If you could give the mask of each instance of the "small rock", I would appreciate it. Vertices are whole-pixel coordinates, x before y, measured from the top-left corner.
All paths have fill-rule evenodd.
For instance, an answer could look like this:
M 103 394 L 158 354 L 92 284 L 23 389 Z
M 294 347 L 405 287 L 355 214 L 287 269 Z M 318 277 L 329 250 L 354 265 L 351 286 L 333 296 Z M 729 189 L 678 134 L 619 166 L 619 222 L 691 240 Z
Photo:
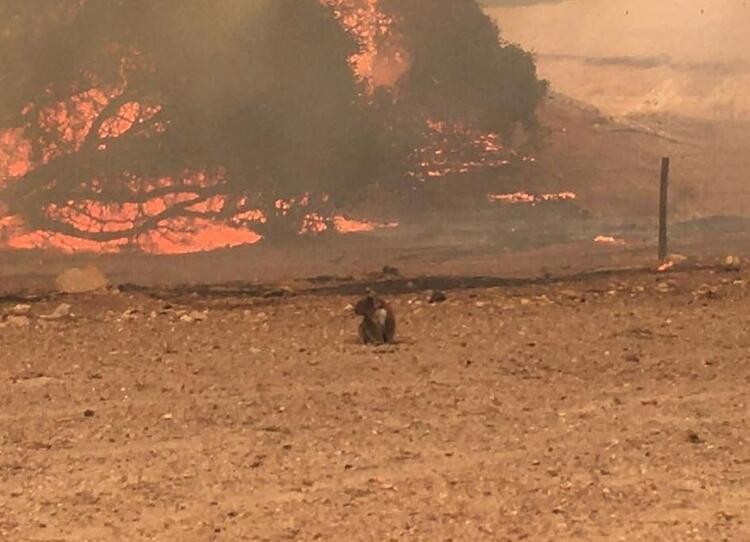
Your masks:
M 129 320 L 131 321 L 137 319 L 139 310 L 133 308 L 129 308 L 119 317 L 123 320 Z
M 31 305 L 27 304 L 18 304 L 10 309 L 9 313 L 13 315 L 24 316 L 28 314 L 31 310 Z
M 719 292 L 718 288 L 711 286 L 707 284 L 703 284 L 696 290 L 692 292 L 693 296 L 697 298 L 704 299 L 715 299 L 719 297 Z
M 724 267 L 725 271 L 734 272 L 740 271 L 742 267 L 742 261 L 740 257 L 732 255 L 725 257 L 724 263 Z
M 636 354 L 632 353 L 625 355 L 625 361 L 633 363 L 637 363 L 640 362 L 640 357 Z
M 167 420 L 172 420 L 173 418 L 173 414 L 171 413 L 167 413 L 162 416 L 162 419 Z
M 687 438 L 688 442 L 692 443 L 693 444 L 700 444 L 704 442 L 702 438 L 696 433 L 693 431 L 688 431 Z
M 47 320 L 56 320 L 61 319 L 67 317 L 71 315 L 72 306 L 67 303 L 62 303 L 51 313 L 47 315 L 42 315 L 40 318 Z
M 84 417 L 92 417 L 95 415 L 95 411 L 91 409 L 86 409 L 83 413 Z
M 189 313 L 180 315 L 180 321 L 188 323 L 205 321 L 208 317 L 207 313 L 199 311 L 192 311 Z
M 27 316 L 11 314 L 6 317 L 5 322 L 8 326 L 19 328 L 28 327 L 31 322 Z
M 433 291 L 428 299 L 428 303 L 432 304 L 445 302 L 447 299 L 447 297 L 445 293 L 441 291 Z
M 190 313 L 190 315 L 195 321 L 204 321 L 208 319 L 208 316 L 206 312 L 196 311 L 194 311 Z
M 189 314 L 191 315 L 196 322 L 203 322 L 204 320 L 208 320 L 208 313 L 199 311 L 194 311 Z
M 91 292 L 105 289 L 109 286 L 109 282 L 105 275 L 95 266 L 88 266 L 81 268 L 71 268 L 66 270 L 57 277 L 55 282 L 59 291 L 65 293 L 78 293 Z
M 724 511 L 720 511 L 716 513 L 717 518 L 718 518 L 723 521 L 729 522 L 736 518 L 737 516 L 736 514 L 732 514 Z
M 656 290 L 661 293 L 668 293 L 674 291 L 676 284 L 672 281 L 665 281 L 657 283 Z

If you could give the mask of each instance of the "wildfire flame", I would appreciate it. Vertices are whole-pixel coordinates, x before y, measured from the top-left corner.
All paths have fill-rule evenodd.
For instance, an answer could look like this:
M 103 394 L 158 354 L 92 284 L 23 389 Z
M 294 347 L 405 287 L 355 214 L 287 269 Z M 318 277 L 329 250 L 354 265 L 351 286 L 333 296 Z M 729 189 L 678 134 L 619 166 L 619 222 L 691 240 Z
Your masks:
M 235 198 L 219 194 L 200 196 L 208 189 L 218 189 L 223 181 L 222 172 L 186 171 L 176 178 L 132 179 L 126 184 L 133 200 L 108 205 L 91 199 L 48 206 L 46 216 L 68 227 L 73 231 L 102 234 L 112 240 L 96 241 L 44 230 L 30 231 L 19 217 L 7 215 L 0 201 L 0 248 L 51 248 L 63 251 L 117 252 L 132 247 L 154 254 L 195 252 L 255 243 L 262 238 L 252 227 L 270 220 L 246 198 Z M 166 128 L 154 120 L 160 111 L 159 105 L 131 101 L 120 104 L 108 118 L 101 118 L 104 110 L 122 98 L 128 73 L 135 61 L 126 59 L 122 63 L 120 88 L 92 89 L 39 112 L 40 127 L 57 135 L 56 142 L 43 149 L 42 164 L 60 155 L 80 150 L 92 133 L 98 149 L 105 150 L 112 140 L 145 125 L 158 132 Z M 393 88 L 410 66 L 410 59 L 392 19 L 381 10 L 379 0 L 318 0 L 332 9 L 335 18 L 358 40 L 359 50 L 350 60 L 353 71 L 370 92 L 379 87 Z M 502 144 L 497 134 L 481 132 L 469 126 L 437 120 L 428 120 L 428 143 L 415 151 L 417 169 L 410 174 L 419 180 L 466 174 L 480 169 L 505 167 L 511 163 L 512 154 Z M 298 234 L 315 234 L 333 228 L 341 234 L 397 227 L 398 223 L 379 223 L 342 216 L 324 217 L 312 209 L 310 193 L 276 202 L 275 214 L 301 213 L 303 223 Z M 31 145 L 20 130 L 0 131 L 0 186 L 21 180 L 32 168 Z M 576 199 L 572 192 L 535 195 L 518 192 L 513 194 L 488 194 L 488 200 L 499 203 L 530 203 Z M 117 233 L 130 231 L 144 222 L 151 226 L 133 240 Z M 82 187 L 95 195 L 103 190 L 99 180 L 82 181 Z M 170 216 L 169 210 L 180 208 L 189 216 Z M 528 157 L 522 157 L 523 161 L 534 161 Z
M 217 214 L 234 204 L 237 211 L 222 221 L 198 217 L 169 218 L 156 222 L 155 227 L 132 241 L 122 238 L 106 241 L 95 241 L 44 230 L 28 231 L 21 218 L 7 215 L 0 203 L 0 247 L 17 249 L 50 248 L 66 252 L 86 251 L 110 253 L 119 251 L 132 244 L 144 251 L 156 254 L 193 252 L 255 243 L 263 238 L 247 224 L 266 222 L 267 218 L 260 210 L 247 207 L 248 201 L 231 202 L 229 197 L 219 195 L 203 200 L 189 188 L 206 188 L 218 182 L 205 172 L 189 172 L 181 179 L 163 178 L 154 180 L 134 179 L 128 187 L 139 202 L 105 204 L 95 201 L 71 201 L 64 205 L 51 205 L 45 214 L 81 232 L 126 232 L 140 220 L 155 219 L 177 204 L 197 213 Z M 123 103 L 114 115 L 95 126 L 96 120 L 107 106 L 122 93 L 122 89 L 92 89 L 40 112 L 40 124 L 43 129 L 56 132 L 60 143 L 44 149 L 42 162 L 46 163 L 56 156 L 79 150 L 93 129 L 99 138 L 98 150 L 106 150 L 108 139 L 114 139 L 155 117 L 160 107 L 133 102 Z M 335 18 L 360 41 L 360 52 L 352 56 L 351 63 L 356 75 L 367 83 L 370 90 L 383 85 L 392 86 L 409 67 L 405 52 L 388 39 L 393 21 L 380 11 L 377 0 L 319 0 L 333 8 Z M 31 170 L 31 146 L 19 130 L 0 131 L 0 186 L 18 181 Z M 367 232 L 380 228 L 397 227 L 397 223 L 384 224 L 337 215 L 330 220 L 312 212 L 304 215 L 300 234 L 320 233 L 332 227 L 339 233 Z M 307 207 L 310 196 L 305 194 L 298 198 L 276 202 L 277 212 L 287 213 L 294 207 Z M 148 194 L 170 186 L 181 188 L 172 194 L 150 198 Z M 100 189 L 95 179 L 83 185 L 95 193 Z M 125 61 L 122 70 L 128 70 Z
M 366 82 L 370 92 L 379 87 L 393 87 L 396 83 L 408 70 L 410 66 L 409 55 L 401 44 L 398 35 L 393 31 L 394 21 L 380 9 L 379 0 L 320 0 L 323 4 L 332 7 L 335 16 L 346 30 L 355 36 L 360 45 L 360 51 L 351 58 L 351 64 L 358 77 Z
M 427 125 L 429 132 L 428 143 L 416 152 L 418 169 L 411 174 L 421 180 L 446 176 L 466 174 L 479 169 L 494 168 L 510 165 L 510 154 L 503 146 L 498 135 L 493 133 L 484 133 L 458 123 L 450 123 L 442 121 L 428 120 Z
M 594 243 L 604 245 L 622 246 L 626 244 L 626 240 L 621 239 L 610 236 L 600 235 L 594 238 Z
M 488 194 L 488 200 L 493 203 L 516 204 L 529 204 L 533 205 L 544 202 L 551 202 L 575 200 L 578 196 L 574 193 L 569 191 L 556 193 L 548 193 L 535 195 L 522 191 L 504 194 Z

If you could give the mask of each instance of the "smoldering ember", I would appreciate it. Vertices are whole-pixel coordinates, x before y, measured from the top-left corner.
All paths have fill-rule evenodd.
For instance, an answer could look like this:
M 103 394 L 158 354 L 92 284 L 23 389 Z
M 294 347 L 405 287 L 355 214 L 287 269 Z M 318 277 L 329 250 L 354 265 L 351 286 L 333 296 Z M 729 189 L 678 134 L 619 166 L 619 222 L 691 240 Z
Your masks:
M 0 1 L 0 540 L 748 540 L 747 421 L 750 200 L 750 37 L 750 8 L 732 0 L 655 2 L 643 0 L 45 0 Z

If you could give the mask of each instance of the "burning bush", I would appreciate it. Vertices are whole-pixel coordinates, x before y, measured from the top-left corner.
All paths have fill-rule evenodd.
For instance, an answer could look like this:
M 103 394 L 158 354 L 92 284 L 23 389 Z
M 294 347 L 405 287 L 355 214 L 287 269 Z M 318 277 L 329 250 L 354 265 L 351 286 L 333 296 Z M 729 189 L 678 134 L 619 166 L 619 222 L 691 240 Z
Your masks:
M 412 170 L 431 118 L 462 123 L 500 134 L 519 122 L 529 127 L 544 86 L 537 81 L 530 56 L 499 41 L 498 31 L 473 0 L 122 0 L 113 3 L 90 0 L 50 0 L 42 4 L 20 0 L 6 0 L 0 7 L 0 54 L 4 70 L 0 80 L 5 92 L 0 108 L 0 174 L 0 195 L 9 215 L 21 217 L 26 228 L 113 246 L 151 246 L 157 237 L 182 239 L 211 224 L 236 232 L 253 230 L 268 239 L 334 227 L 336 209 L 375 181 L 402 179 Z
M 508 140 L 517 124 L 532 130 L 536 124 L 535 112 L 547 89 L 547 84 L 537 78 L 536 66 L 532 56 L 517 46 L 503 41 L 498 27 L 481 9 L 476 0 L 380 0 L 383 10 L 394 18 L 393 31 L 399 34 L 408 54 L 410 69 L 396 82 L 399 99 L 427 117 L 440 121 L 470 125 L 484 132 L 495 132 Z

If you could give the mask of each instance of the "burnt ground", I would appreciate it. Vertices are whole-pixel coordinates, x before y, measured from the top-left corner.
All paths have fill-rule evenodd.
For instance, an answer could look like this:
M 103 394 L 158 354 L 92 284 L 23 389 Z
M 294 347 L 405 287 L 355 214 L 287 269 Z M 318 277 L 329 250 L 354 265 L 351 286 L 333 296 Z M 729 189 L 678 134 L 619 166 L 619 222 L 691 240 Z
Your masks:
M 648 540 L 750 540 L 750 463 L 747 388 L 750 383 L 747 274 L 697 270 L 656 276 L 652 273 L 610 274 L 560 282 L 449 290 L 447 302 L 428 306 L 424 290 L 389 294 L 399 318 L 399 344 L 376 348 L 356 344 L 356 322 L 346 306 L 356 298 L 335 291 L 274 298 L 234 294 L 137 291 L 34 300 L 26 317 L 7 318 L 15 302 L 0 303 L 5 319 L 0 335 L 0 537 L 4 540 Z M 59 319 L 42 319 L 65 301 L 73 314 Z

